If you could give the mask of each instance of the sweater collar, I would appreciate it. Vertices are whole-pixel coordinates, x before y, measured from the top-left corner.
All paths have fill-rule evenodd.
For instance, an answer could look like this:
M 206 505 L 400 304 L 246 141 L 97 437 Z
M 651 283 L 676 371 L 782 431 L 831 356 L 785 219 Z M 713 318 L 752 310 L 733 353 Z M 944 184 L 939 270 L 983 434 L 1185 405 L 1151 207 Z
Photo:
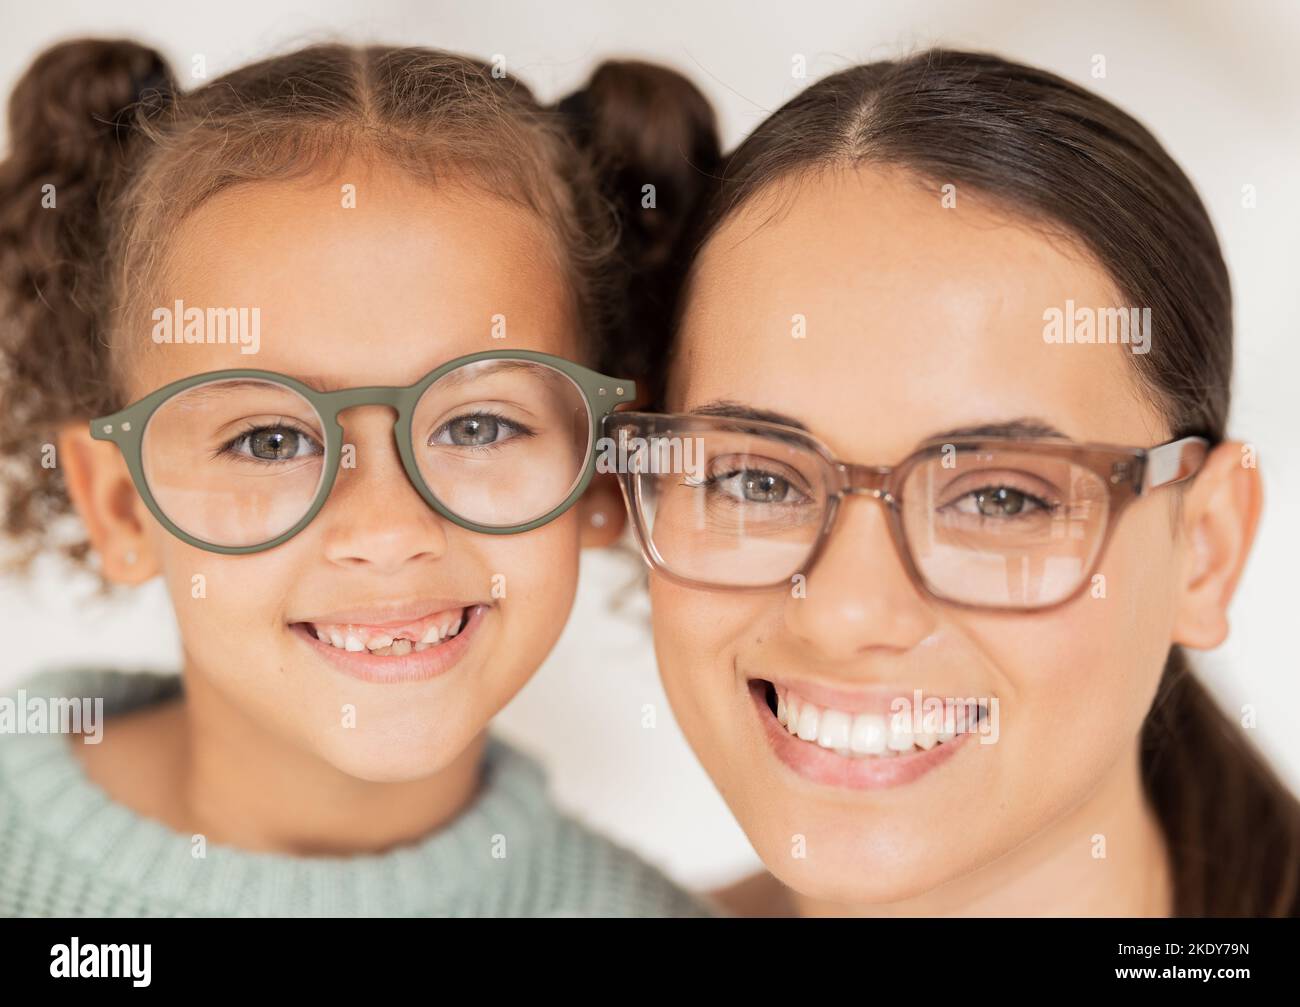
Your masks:
M 474 800 L 452 823 L 418 841 L 378 854 L 312 857 L 250 852 L 209 843 L 203 857 L 196 856 L 194 839 L 117 803 L 85 774 L 63 733 L 14 736 L 0 747 L 0 790 L 8 790 L 21 813 L 47 844 L 61 849 L 88 874 L 153 906 L 170 904 L 189 915 L 321 916 L 414 915 L 476 915 L 525 883 L 556 817 L 546 794 L 546 775 L 537 761 L 490 732 L 485 749 L 481 786 Z M 39 674 L 18 687 L 28 696 L 103 697 L 105 716 L 157 702 L 180 691 L 178 675 L 73 669 Z

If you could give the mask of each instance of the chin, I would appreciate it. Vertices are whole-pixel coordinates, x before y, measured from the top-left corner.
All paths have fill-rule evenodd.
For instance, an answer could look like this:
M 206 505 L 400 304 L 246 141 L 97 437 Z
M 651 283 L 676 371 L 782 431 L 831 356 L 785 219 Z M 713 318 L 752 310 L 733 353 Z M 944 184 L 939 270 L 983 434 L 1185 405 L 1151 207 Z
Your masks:
M 936 842 L 937 837 L 889 823 L 879 813 L 864 812 L 856 826 L 838 813 L 838 820 L 818 822 L 812 812 L 794 812 L 781 816 L 787 827 L 745 830 L 766 867 L 782 884 L 805 897 L 842 906 L 846 914 L 857 908 L 888 905 L 921 897 L 964 874 L 967 867 L 947 842 Z M 804 857 L 793 854 L 796 834 L 804 836 Z M 961 837 L 953 836 L 953 843 L 961 843 Z M 863 821 L 870 815 L 875 822 Z
M 373 783 L 404 783 L 426 778 L 448 768 L 463 752 L 466 744 L 457 744 L 457 739 L 435 735 L 415 736 L 400 730 L 387 731 L 376 729 L 368 736 L 357 737 L 355 732 L 339 732 L 352 735 L 324 740 L 318 754 L 339 771 L 357 779 Z
M 799 862 L 786 855 L 783 862 L 774 860 L 766 862 L 779 864 L 780 869 L 771 871 L 785 886 L 806 897 L 843 906 L 846 914 L 858 907 L 883 906 L 916 898 L 938 887 L 949 879 L 933 869 L 934 865 L 880 861 L 871 862 L 848 851 L 838 851 L 821 855 L 815 863 L 808 861 Z

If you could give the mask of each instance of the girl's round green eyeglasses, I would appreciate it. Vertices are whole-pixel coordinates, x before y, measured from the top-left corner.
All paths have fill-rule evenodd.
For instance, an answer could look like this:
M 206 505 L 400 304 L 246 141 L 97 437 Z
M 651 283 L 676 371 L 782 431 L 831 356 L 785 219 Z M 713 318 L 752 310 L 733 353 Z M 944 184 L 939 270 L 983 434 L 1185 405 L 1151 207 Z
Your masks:
M 452 359 L 409 386 L 371 386 L 321 392 L 293 377 L 271 371 L 238 369 L 202 373 L 168 384 L 118 412 L 90 421 L 91 436 L 118 444 L 137 489 L 150 511 L 169 532 L 195 547 L 222 554 L 254 553 L 278 546 L 304 529 L 324 506 L 340 468 L 356 465 L 354 446 L 345 444 L 339 414 L 355 406 L 382 405 L 395 410 L 394 434 L 402 465 L 411 484 L 434 511 L 462 528 L 489 534 L 514 534 L 540 527 L 564 513 L 584 493 L 595 471 L 598 439 L 607 416 L 636 395 L 633 381 L 609 377 L 562 358 L 534 351 L 484 351 Z

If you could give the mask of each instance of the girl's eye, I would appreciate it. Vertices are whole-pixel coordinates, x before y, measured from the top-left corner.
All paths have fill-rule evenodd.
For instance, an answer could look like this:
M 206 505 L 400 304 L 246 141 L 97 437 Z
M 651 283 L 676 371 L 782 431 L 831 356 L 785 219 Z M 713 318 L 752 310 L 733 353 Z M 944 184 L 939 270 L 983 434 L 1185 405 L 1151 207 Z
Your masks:
M 289 426 L 269 426 L 254 428 L 238 436 L 225 445 L 224 452 L 260 461 L 271 462 L 284 461 L 321 454 L 323 450 L 315 439 L 303 432 Z
M 990 518 L 1007 518 L 1024 516 L 1037 511 L 1050 509 L 1046 501 L 1027 493 L 1005 486 L 985 488 L 968 493 L 954 502 L 955 509 L 962 513 L 975 514 Z
M 457 417 L 440 427 L 430 439 L 431 445 L 435 443 L 461 447 L 486 447 L 501 443 L 528 432 L 523 426 L 489 413 L 476 413 Z

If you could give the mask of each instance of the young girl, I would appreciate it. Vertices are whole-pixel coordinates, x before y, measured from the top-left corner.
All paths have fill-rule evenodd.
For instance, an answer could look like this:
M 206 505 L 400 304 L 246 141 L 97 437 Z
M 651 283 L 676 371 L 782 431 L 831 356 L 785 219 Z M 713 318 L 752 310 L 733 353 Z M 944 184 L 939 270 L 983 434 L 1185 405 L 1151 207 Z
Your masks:
M 600 146 L 599 95 L 548 113 L 517 80 L 463 57 L 426 49 L 321 45 L 256 63 L 183 94 L 158 53 L 130 42 L 85 40 L 56 46 L 36 61 L 11 96 L 12 153 L 2 168 L 6 531 L 28 556 L 60 537 L 70 498 L 89 538 L 69 547 L 118 586 L 164 577 L 184 642 L 181 678 L 98 670 L 50 672 L 24 684 L 24 699 L 102 700 L 106 723 L 75 738 L 34 731 L 0 740 L 0 913 L 7 915 L 697 915 L 703 908 L 637 857 L 591 833 L 550 804 L 538 764 L 485 731 L 491 719 L 543 662 L 565 623 L 575 591 L 579 546 L 606 544 L 622 526 L 611 482 L 591 479 L 601 418 L 635 393 L 602 347 L 603 336 L 632 324 L 617 311 L 613 213 L 578 146 Z M 626 63 L 601 69 L 646 97 L 690 87 L 668 72 Z M 55 443 L 57 466 L 41 465 L 45 444 Z M 708 118 L 684 124 L 712 136 Z
M 667 691 L 686 735 L 770 871 L 725 893 L 734 911 L 761 914 L 974 915 L 1279 915 L 1300 911 L 1300 809 L 1292 795 L 1190 672 L 1182 647 L 1215 648 L 1228 634 L 1227 610 L 1255 534 L 1261 492 L 1251 450 L 1226 438 L 1232 350 L 1230 281 L 1210 222 L 1190 182 L 1145 128 L 1106 101 L 1048 73 L 990 56 L 940 50 L 837 72 L 786 103 L 730 156 L 704 224 L 667 373 L 666 413 L 618 419 L 627 433 L 699 444 L 693 475 L 626 474 L 625 491 L 650 566 L 656 649 Z

